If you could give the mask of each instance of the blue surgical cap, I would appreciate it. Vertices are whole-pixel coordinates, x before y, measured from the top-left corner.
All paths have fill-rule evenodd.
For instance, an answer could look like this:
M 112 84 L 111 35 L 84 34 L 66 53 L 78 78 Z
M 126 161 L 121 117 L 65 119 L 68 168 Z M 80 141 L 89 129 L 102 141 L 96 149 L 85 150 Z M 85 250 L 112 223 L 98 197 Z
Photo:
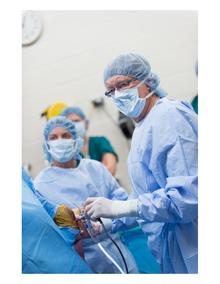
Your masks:
M 72 135 L 73 139 L 77 139 L 77 136 L 74 124 L 72 121 L 63 116 L 56 116 L 48 121 L 44 129 L 44 137 L 43 152 L 44 150 L 45 159 L 51 162 L 52 159 L 50 153 L 48 152 L 48 148 L 47 143 L 49 135 L 54 128 L 60 127 L 64 128 Z M 77 157 L 78 159 L 78 156 Z
M 155 92 L 159 97 L 163 97 L 167 95 L 167 93 L 163 90 L 159 88 L 159 84 L 160 82 L 159 78 L 155 73 L 151 72 L 151 67 L 147 60 L 143 57 L 137 54 L 131 53 L 127 53 L 129 54 L 124 54 L 117 57 L 109 64 L 107 66 L 104 71 L 104 82 L 105 82 L 110 78 L 116 75 L 122 75 L 131 77 L 140 81 L 145 81 L 145 84 L 150 87 L 151 90 Z
M 71 114 L 75 114 L 81 117 L 83 120 L 87 118 L 86 117 L 83 111 L 78 107 L 68 107 L 64 109 L 61 114 L 62 115 L 66 117 Z
M 44 137 L 45 141 L 48 141 L 48 137 L 52 130 L 58 127 L 61 127 L 66 129 L 72 136 L 74 140 L 75 138 L 76 140 L 77 136 L 74 123 L 70 120 L 63 116 L 56 116 L 48 121 L 44 129 Z

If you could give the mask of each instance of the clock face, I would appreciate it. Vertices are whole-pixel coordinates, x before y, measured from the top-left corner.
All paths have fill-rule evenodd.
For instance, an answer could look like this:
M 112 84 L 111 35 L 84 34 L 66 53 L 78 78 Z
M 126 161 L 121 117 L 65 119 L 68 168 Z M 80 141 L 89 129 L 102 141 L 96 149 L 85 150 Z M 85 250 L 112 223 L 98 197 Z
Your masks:
M 34 42 L 38 39 L 41 34 L 42 30 L 42 20 L 41 18 L 36 12 L 32 11 L 25 11 L 22 16 L 22 45 L 28 45 Z

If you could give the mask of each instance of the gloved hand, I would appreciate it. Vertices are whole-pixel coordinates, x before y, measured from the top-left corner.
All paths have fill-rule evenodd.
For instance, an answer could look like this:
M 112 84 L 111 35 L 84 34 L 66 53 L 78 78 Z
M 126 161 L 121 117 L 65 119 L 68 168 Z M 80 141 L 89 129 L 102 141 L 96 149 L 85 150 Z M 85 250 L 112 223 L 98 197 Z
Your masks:
M 137 210 L 138 200 L 136 199 L 124 201 L 114 200 L 110 200 L 106 198 L 102 197 L 91 197 L 86 200 L 84 209 L 90 217 L 93 220 L 97 220 L 96 219 L 101 217 L 108 218 L 118 218 L 126 216 L 138 216 Z

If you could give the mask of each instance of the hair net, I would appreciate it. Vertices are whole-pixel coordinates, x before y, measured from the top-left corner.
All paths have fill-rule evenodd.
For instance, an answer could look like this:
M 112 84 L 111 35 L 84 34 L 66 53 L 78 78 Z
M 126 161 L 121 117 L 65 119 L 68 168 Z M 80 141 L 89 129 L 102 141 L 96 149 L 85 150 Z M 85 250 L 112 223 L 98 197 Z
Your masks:
M 75 138 L 76 140 L 77 136 L 74 124 L 72 121 L 63 116 L 56 116 L 48 121 L 44 129 L 44 138 L 46 142 L 48 139 L 48 137 L 52 130 L 58 127 L 61 127 L 67 129 L 71 134 L 74 140 Z
M 104 71 L 104 82 L 105 82 L 110 78 L 116 75 L 120 75 L 129 76 L 136 79 L 140 81 L 145 81 L 145 84 L 150 87 L 151 90 L 155 91 L 155 92 L 159 97 L 163 97 L 167 95 L 167 93 L 163 90 L 159 88 L 159 84 L 160 82 L 159 78 L 156 74 L 151 72 L 151 67 L 149 63 L 141 56 L 137 54 L 131 53 L 127 54 L 124 54 L 117 57 L 109 64 L 107 66 Z
M 70 114 L 75 114 L 81 117 L 83 120 L 87 118 L 86 117 L 83 111 L 78 107 L 68 107 L 64 109 L 61 114 L 62 115 L 66 117 L 67 116 Z
M 61 127 L 67 129 L 71 134 L 73 139 L 79 139 L 83 140 L 81 138 L 77 138 L 77 136 L 74 124 L 72 121 L 63 116 L 56 116 L 48 121 L 44 129 L 44 141 L 43 148 L 45 159 L 51 162 L 51 156 L 49 152 L 48 153 L 48 148 L 47 143 L 49 135 L 54 128 Z M 80 155 L 78 153 L 77 158 L 78 159 L 80 159 Z M 82 146 L 82 145 L 79 145 L 79 149 Z M 83 142 L 82 141 L 78 141 L 80 142 L 83 144 Z

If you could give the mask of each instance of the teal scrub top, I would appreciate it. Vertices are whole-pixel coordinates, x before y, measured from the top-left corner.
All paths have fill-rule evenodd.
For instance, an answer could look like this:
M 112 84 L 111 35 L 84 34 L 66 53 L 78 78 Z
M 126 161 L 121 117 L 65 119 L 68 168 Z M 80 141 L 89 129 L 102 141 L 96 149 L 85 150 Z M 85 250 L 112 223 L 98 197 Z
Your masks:
M 89 138 L 89 152 L 88 150 L 89 158 L 95 160 L 96 160 L 101 162 L 104 154 L 108 153 L 112 153 L 116 158 L 118 162 L 118 156 L 115 151 L 110 142 L 106 137 L 102 136 L 92 136 L 90 137 Z M 81 154 L 82 156 L 84 155 L 82 154 Z
M 198 115 L 198 95 L 196 95 L 192 101 L 192 103 L 191 103 L 194 110 Z

